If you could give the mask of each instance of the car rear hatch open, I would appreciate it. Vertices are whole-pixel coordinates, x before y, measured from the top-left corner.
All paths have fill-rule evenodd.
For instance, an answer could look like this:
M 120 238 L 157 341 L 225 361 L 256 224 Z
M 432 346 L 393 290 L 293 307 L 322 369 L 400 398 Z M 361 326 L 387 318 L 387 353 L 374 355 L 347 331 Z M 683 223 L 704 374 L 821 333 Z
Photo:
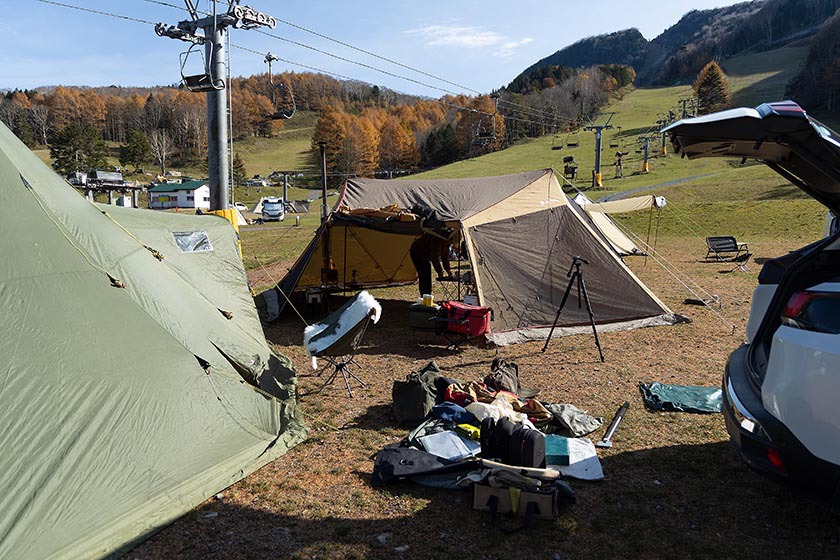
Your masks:
M 690 119 L 681 120 L 665 129 L 677 151 L 690 159 L 705 157 L 738 157 L 759 159 L 835 213 L 840 213 L 840 136 L 811 117 L 793 101 L 761 104 L 758 108 L 739 108 Z
M 808 116 L 804 110 L 791 100 L 764 104 L 756 108 L 739 108 L 679 121 L 664 129 L 677 152 L 690 159 L 705 157 L 737 157 L 760 160 L 786 179 L 823 204 L 834 213 L 840 215 L 840 136 L 818 121 Z M 753 341 L 750 357 L 754 381 L 761 385 L 773 334 L 779 326 L 781 314 L 791 293 L 837 276 L 840 265 L 836 256 L 839 243 L 836 235 L 831 239 L 823 240 L 801 249 L 795 255 L 782 257 L 768 263 L 762 273 L 766 281 L 776 280 L 779 285 Z

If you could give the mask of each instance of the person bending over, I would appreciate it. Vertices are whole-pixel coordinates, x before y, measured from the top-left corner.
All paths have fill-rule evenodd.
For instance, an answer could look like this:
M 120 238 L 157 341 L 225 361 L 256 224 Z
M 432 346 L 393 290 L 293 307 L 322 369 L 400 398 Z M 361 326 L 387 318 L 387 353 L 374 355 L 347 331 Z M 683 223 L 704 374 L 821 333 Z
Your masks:
M 438 279 L 452 279 L 452 273 L 450 267 L 449 253 L 450 241 L 429 233 L 424 233 L 411 244 L 410 255 L 418 274 L 419 282 L 419 291 L 421 295 L 431 294 L 432 285 L 431 268 L 435 269 Z

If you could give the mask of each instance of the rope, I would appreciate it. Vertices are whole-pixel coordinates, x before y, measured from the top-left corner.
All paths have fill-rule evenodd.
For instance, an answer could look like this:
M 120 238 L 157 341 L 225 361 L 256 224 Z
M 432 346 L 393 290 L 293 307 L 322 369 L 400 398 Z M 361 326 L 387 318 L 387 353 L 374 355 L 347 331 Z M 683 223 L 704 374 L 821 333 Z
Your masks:
M 686 277 L 688 281 L 692 283 L 697 290 L 703 293 L 711 300 L 717 300 L 716 296 L 706 290 L 685 273 L 681 271 L 665 257 L 647 244 L 636 234 L 617 222 L 615 222 L 617 226 L 620 230 L 643 246 L 650 255 L 653 261 L 669 274 L 692 295 L 702 302 L 704 306 L 717 316 L 720 321 L 732 328 L 732 335 L 738 329 L 735 325 L 724 318 L 722 314 L 709 305 L 706 300 L 676 274 L 678 272 Z
M 677 218 L 692 234 L 701 239 L 709 236 L 708 232 L 706 232 L 700 224 L 694 220 L 687 216 L 683 216 L 680 211 L 675 208 L 671 208 L 675 213 Z M 692 221 L 695 226 L 701 231 L 701 235 L 697 233 L 686 220 Z
M 108 211 L 101 209 L 88 199 L 86 197 L 86 200 L 106 217 L 114 224 L 124 231 L 128 235 L 139 244 L 149 251 L 157 260 L 161 261 L 165 258 L 163 254 L 151 247 L 145 244 L 142 240 L 138 238 L 130 231 L 115 219 L 111 215 Z
M 278 287 L 277 291 L 281 293 L 288 303 L 298 316 L 304 324 L 306 326 L 311 326 L 302 315 L 295 305 L 291 301 L 285 293 L 285 292 Z M 263 271 L 275 285 L 275 286 L 279 286 L 279 284 L 270 272 L 256 256 L 253 256 L 254 259 Z

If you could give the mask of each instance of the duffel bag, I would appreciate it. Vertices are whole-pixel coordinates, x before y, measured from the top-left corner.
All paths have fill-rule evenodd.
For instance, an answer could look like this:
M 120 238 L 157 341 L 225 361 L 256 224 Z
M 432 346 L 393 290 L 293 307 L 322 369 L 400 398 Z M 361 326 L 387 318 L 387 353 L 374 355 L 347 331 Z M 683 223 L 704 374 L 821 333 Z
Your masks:
M 441 304 L 439 316 L 450 321 L 446 323 L 446 329 L 450 332 L 462 334 L 472 338 L 490 332 L 491 309 L 488 307 L 466 304 L 459 301 L 446 301 Z

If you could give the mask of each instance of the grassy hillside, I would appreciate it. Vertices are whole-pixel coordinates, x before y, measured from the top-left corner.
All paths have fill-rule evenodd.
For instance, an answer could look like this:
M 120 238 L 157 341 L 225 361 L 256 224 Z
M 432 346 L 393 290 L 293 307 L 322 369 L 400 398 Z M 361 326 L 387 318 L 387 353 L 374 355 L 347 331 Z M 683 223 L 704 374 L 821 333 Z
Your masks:
M 782 100 L 786 84 L 800 72 L 809 48 L 801 46 L 781 49 L 727 59 L 722 62 L 722 68 L 727 75 L 733 92 L 733 103 L 737 106 L 755 106 L 764 102 Z

